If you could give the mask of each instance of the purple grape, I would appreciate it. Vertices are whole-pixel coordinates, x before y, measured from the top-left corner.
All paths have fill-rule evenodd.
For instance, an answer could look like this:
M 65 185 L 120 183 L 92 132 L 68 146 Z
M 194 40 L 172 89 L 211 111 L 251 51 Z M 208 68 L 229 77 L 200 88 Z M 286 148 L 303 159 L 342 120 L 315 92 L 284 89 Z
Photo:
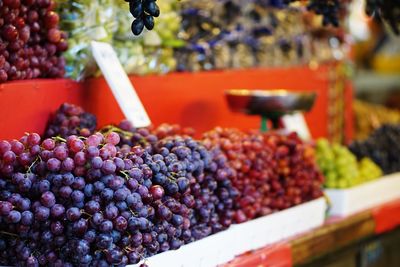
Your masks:
M 76 221 L 80 218 L 81 214 L 80 210 L 78 208 L 72 207 L 73 208 L 69 208 L 66 212 L 66 218 L 71 221 Z
M 55 205 L 56 201 L 54 194 L 52 192 L 48 191 L 48 192 L 43 193 L 41 197 L 41 202 L 43 206 L 50 208 Z
M 105 220 L 100 224 L 99 229 L 100 231 L 106 233 L 106 232 L 110 232 L 112 230 L 113 226 L 112 222 L 108 220 Z
M 58 218 L 64 215 L 65 211 L 64 205 L 63 207 L 61 204 L 55 204 L 51 209 L 51 216 L 56 219 L 57 218 Z
M 39 206 L 35 211 L 35 219 L 39 221 L 44 221 L 48 219 L 50 214 L 50 212 L 48 208 L 43 206 Z

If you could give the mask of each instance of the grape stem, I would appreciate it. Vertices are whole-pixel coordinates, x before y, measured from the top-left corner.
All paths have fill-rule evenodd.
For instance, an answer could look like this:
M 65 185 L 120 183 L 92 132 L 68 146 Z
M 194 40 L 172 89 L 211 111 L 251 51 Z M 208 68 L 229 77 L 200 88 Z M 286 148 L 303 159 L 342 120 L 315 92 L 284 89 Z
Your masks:
M 11 233 L 3 231 L 0 231 L 0 234 L 9 235 L 9 236 L 18 237 L 16 238 L 20 237 L 16 234 Z
M 130 177 L 128 173 L 124 171 L 120 171 L 120 172 L 128 181 L 130 178 Z
M 38 162 L 38 160 L 42 161 L 41 157 L 39 156 L 37 156 L 37 157 L 28 168 L 27 171 L 27 173 L 32 173 L 32 169 L 34 165 Z
M 66 139 L 63 138 L 59 136 L 55 136 L 57 137 L 52 137 L 53 140 L 62 142 L 66 142 Z
M 133 135 L 133 133 L 128 131 L 125 131 L 117 127 L 110 125 L 105 127 L 104 127 L 102 131 L 104 135 L 106 135 L 110 133 L 111 132 L 115 132 L 123 134 L 127 136 L 132 137 Z

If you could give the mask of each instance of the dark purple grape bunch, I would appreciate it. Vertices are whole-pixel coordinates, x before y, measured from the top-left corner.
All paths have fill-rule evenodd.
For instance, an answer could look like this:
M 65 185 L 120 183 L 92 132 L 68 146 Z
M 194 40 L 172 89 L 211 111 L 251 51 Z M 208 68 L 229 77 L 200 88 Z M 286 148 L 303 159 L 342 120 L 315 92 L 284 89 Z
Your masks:
M 94 132 L 96 128 L 97 124 L 96 117 L 92 114 L 84 111 L 81 107 L 67 103 L 63 103 L 56 112 L 50 119 L 48 123 L 47 128 L 45 132 L 45 137 L 50 137 L 59 136 L 64 138 L 71 135 L 75 135 L 88 136 Z
M 382 18 L 387 21 L 389 25 L 395 34 L 399 35 L 400 33 L 399 27 L 400 23 L 400 0 L 366 0 L 366 14 L 369 16 L 378 16 Z
M 338 27 L 339 25 L 339 19 L 340 7 L 341 5 L 340 0 L 309 0 L 309 2 L 307 6 L 307 9 L 315 13 L 315 14 L 322 15 L 322 22 L 323 26 L 334 25 L 332 26 Z
M 365 157 L 369 157 L 382 169 L 385 174 L 388 174 L 400 171 L 400 164 L 398 158 L 399 153 L 400 155 L 400 145 L 398 141 L 400 137 L 400 125 L 384 125 L 374 131 L 367 139 L 360 141 L 356 141 L 349 145 L 349 150 L 356 155 L 359 160 Z
M 116 146 L 120 140 L 119 134 L 111 132 L 105 135 L 97 133 L 88 137 L 69 136 L 65 139 L 60 137 L 48 138 L 42 141 L 38 134 L 29 134 L 18 140 L 0 142 L 0 163 L 1 167 L 0 192 L 0 228 L 2 237 L 0 241 L 0 264 L 10 266 L 103 266 L 135 264 L 144 257 L 158 252 L 157 233 L 152 230 L 155 211 L 151 204 L 153 198 L 150 194 L 152 171 L 143 161 L 151 163 L 145 150 L 140 147 L 133 147 L 131 152 L 124 154 L 118 152 Z
M 331 25 L 337 27 L 339 26 L 339 18 L 341 10 L 341 5 L 340 0 L 308 0 L 307 3 L 307 10 L 311 11 L 318 15 L 322 15 L 323 20 L 322 21 L 323 26 L 326 26 Z M 283 0 L 283 4 L 287 5 L 293 2 L 297 2 L 301 0 Z
M 160 15 L 160 11 L 158 5 L 156 4 L 156 0 L 124 0 L 129 3 L 129 9 L 131 13 L 135 19 L 132 23 L 131 28 L 133 35 L 139 35 L 143 30 L 145 26 L 147 30 L 152 30 L 154 27 L 154 17 L 158 17 Z

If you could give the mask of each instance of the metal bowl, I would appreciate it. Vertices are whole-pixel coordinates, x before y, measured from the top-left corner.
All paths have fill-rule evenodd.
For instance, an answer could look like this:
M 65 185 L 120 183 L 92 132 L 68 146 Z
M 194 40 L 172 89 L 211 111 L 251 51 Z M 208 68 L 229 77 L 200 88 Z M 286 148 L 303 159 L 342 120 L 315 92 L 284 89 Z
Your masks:
M 271 116 L 277 116 L 298 111 L 309 111 L 312 107 L 316 98 L 316 93 L 312 92 L 296 92 L 285 90 L 255 90 L 234 89 L 225 91 L 226 98 L 229 106 L 232 111 L 255 115 L 260 115 L 268 117 Z

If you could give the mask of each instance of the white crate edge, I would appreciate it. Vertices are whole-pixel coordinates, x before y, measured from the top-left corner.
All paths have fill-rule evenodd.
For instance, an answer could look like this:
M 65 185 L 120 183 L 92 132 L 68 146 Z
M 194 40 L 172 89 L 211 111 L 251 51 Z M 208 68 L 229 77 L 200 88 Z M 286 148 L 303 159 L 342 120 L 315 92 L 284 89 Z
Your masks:
M 326 189 L 325 193 L 330 200 L 331 204 L 329 215 L 334 216 L 347 216 L 379 205 L 396 199 L 400 198 L 400 173 L 396 173 L 384 176 L 379 179 L 372 181 L 347 189 Z
M 149 267 L 163 267 L 167 266 L 180 267 L 214 267 L 232 260 L 236 256 L 251 250 L 257 249 L 274 243 L 320 226 L 324 223 L 326 207 L 326 203 L 324 198 L 320 198 L 315 200 L 266 216 L 247 222 L 240 224 L 231 226 L 229 229 L 195 242 L 182 246 L 179 250 L 165 252 L 151 257 L 145 260 Z M 139 267 L 142 262 L 134 265 L 128 265 L 131 267 Z

